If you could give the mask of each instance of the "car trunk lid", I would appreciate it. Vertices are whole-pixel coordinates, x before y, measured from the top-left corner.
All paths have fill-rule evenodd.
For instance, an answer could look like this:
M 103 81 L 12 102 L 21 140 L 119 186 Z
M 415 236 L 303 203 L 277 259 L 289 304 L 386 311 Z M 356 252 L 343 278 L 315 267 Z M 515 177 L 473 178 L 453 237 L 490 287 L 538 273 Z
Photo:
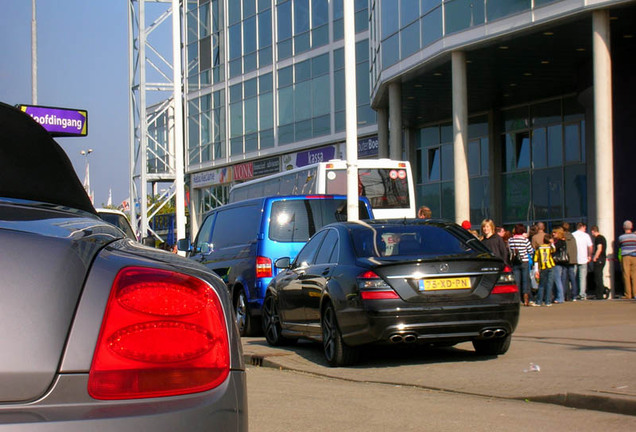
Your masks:
M 417 303 L 426 302 L 440 302 L 464 300 L 471 301 L 483 299 L 487 297 L 496 283 L 504 264 L 495 259 L 470 257 L 449 256 L 426 260 L 417 258 L 410 260 L 402 258 L 397 260 L 372 258 L 368 264 L 373 265 L 373 271 L 387 282 L 398 294 L 404 301 Z
M 0 243 L 4 248 L 0 262 L 0 290 L 2 297 L 0 304 L 0 402 L 13 402 L 34 400 L 45 393 L 55 379 L 79 298 L 88 269 L 96 253 L 120 234 L 111 231 L 115 228 L 85 214 L 68 217 L 69 213 L 63 213 L 44 208 L 28 209 L 23 205 L 13 206 L 0 203 Z

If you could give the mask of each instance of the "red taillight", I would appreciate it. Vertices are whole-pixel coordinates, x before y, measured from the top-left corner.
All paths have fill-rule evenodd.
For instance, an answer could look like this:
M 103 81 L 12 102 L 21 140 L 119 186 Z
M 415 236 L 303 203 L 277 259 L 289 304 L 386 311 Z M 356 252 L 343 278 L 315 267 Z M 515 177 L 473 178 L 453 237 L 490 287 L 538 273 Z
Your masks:
M 272 264 L 271 259 L 267 258 L 268 257 L 257 256 L 256 261 L 256 278 L 271 277 L 273 276 L 272 271 Z
M 492 294 L 504 294 L 515 293 L 519 291 L 517 285 L 496 285 L 493 289 L 491 293 Z
M 229 374 L 229 340 L 222 306 L 216 292 L 205 282 L 197 278 L 179 273 L 164 270 L 136 267 L 122 269 L 115 279 L 107 305 L 89 375 L 88 392 L 94 399 L 123 399 L 172 396 L 209 390 L 221 384 Z
M 373 271 L 367 271 L 357 276 L 357 282 L 360 294 L 362 300 L 400 299 L 399 298 L 398 294 L 382 279 Z

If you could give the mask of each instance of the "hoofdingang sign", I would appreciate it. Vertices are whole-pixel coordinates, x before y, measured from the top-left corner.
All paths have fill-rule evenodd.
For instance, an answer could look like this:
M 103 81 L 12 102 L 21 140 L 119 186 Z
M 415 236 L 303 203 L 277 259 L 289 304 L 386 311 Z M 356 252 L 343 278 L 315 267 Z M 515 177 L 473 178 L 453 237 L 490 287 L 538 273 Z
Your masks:
M 53 136 L 62 137 L 82 136 L 87 136 L 88 132 L 87 124 L 88 122 L 88 114 L 86 110 L 71 109 L 65 108 L 28 105 L 18 105 L 19 109 L 29 115 Z

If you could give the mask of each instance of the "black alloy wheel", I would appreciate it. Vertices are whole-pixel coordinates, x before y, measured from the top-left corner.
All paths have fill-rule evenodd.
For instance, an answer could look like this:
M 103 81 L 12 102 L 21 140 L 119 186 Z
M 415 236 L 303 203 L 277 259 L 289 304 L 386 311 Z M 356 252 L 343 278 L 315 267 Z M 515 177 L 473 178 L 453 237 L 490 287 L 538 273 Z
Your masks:
M 252 321 L 247 305 L 247 301 L 245 292 L 243 288 L 240 288 L 235 297 L 234 305 L 235 317 L 238 327 L 240 336 L 249 336 L 253 335 L 254 331 Z
M 472 343 L 475 350 L 477 354 L 481 355 L 494 356 L 505 354 L 508 350 L 510 346 L 511 342 L 511 333 L 502 338 L 483 340 L 473 340 Z
M 323 337 L 323 345 L 325 357 L 329 365 L 334 367 L 351 365 L 357 361 L 359 352 L 357 348 L 351 347 L 345 344 L 343 340 L 337 323 L 336 314 L 332 304 L 330 302 L 324 309 L 321 322 Z
M 295 339 L 292 339 L 282 336 L 282 331 L 276 298 L 272 295 L 268 294 L 265 299 L 263 305 L 262 317 L 263 331 L 268 344 L 275 346 L 287 345 L 296 341 Z

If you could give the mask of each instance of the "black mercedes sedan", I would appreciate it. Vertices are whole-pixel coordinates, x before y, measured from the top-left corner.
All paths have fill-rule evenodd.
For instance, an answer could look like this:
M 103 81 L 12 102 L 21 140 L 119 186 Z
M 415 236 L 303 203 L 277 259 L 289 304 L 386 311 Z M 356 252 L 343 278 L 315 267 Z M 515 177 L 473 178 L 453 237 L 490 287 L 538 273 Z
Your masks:
M 146 247 L 124 235 L 123 231 L 99 218 L 63 149 L 32 118 L 10 106 L 0 103 L 0 291 L 0 431 L 120 431 L 200 431 L 221 430 L 244 431 L 248 429 L 246 375 L 239 334 L 233 318 L 229 295 L 222 280 L 206 268 L 175 254 Z
M 417 343 L 449 346 L 470 340 L 479 355 L 497 355 L 507 353 L 519 316 L 519 292 L 510 269 L 476 238 L 458 225 L 446 220 L 381 220 L 334 223 L 325 227 L 313 236 L 292 263 L 288 257 L 277 260 L 276 265 L 281 271 L 269 285 L 263 307 L 263 328 L 268 344 L 280 345 L 304 338 L 322 341 L 326 360 L 332 367 L 355 364 L 361 346 L 369 344 L 402 344 Z

